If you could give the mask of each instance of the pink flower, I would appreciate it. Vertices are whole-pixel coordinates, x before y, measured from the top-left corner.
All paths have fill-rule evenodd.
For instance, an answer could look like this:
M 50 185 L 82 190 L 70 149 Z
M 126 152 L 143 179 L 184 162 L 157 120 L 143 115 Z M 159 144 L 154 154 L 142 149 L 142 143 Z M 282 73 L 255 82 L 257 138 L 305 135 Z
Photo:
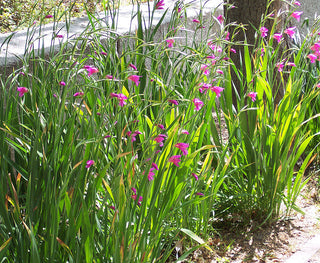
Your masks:
M 315 63 L 315 61 L 317 58 L 318 57 L 314 54 L 309 54 L 307 57 L 309 58 L 311 63 Z
M 97 68 L 86 65 L 84 67 L 88 72 L 88 76 L 90 76 L 95 73 L 99 72 L 99 70 Z
M 76 94 L 75 92 L 73 96 L 76 97 L 80 97 L 84 95 L 84 92 L 76 92 Z
M 192 100 L 194 101 L 193 102 L 195 106 L 195 110 L 198 111 L 202 108 L 204 104 L 200 99 L 196 98 Z
M 29 91 L 26 87 L 18 87 L 17 90 L 19 92 L 19 96 L 21 97 L 25 96 L 23 95 Z
M 198 23 L 199 23 L 201 22 L 197 19 L 193 19 L 193 22 Z
M 224 74 L 222 70 L 218 69 L 217 68 L 216 73 L 220 74 Z
M 152 177 L 156 174 L 152 172 L 154 171 L 152 170 L 155 170 L 155 168 L 151 167 L 148 173 L 148 180 L 151 181 L 155 178 Z M 145 172 L 142 173 L 145 174 Z
M 135 70 L 137 70 L 137 68 L 134 64 L 130 63 L 129 66 Z
M 94 160 L 88 160 L 85 167 L 86 168 L 88 169 L 89 168 L 93 165 L 94 165 L 95 161 L 94 163 Z
M 247 96 L 251 98 L 253 102 L 256 101 L 257 92 L 249 92 Z
M 131 188 L 131 189 L 134 193 L 134 195 L 131 195 L 131 198 L 134 200 L 136 200 L 137 196 L 136 193 L 136 189 L 135 188 Z M 140 196 L 137 203 L 140 207 L 141 205 L 141 201 L 142 203 L 143 198 L 144 197 Z
M 318 88 L 320 88 L 320 83 L 319 83 L 315 86 Z
M 115 78 L 111 75 L 106 75 L 105 78 L 108 79 L 113 79 Z
M 296 67 L 295 63 L 291 62 L 289 62 L 288 61 L 287 66 Z
M 188 131 L 183 129 L 182 131 L 181 129 L 181 134 L 189 134 L 189 132 Z
M 221 96 L 221 92 L 225 89 L 224 88 L 217 86 L 212 86 L 210 89 L 211 91 L 216 93 L 216 97 L 219 98 Z
M 109 206 L 110 209 L 115 210 L 115 206 Z
M 301 3 L 299 1 L 295 1 L 294 4 L 298 6 L 301 6 Z
M 103 51 L 101 52 L 100 53 L 100 54 L 106 56 L 107 54 L 108 53 Z
M 291 16 L 291 17 L 295 18 L 299 23 L 300 19 L 300 16 L 304 13 L 301 11 L 296 11 L 292 13 Z
M 209 70 L 207 70 L 208 65 L 202 64 L 200 68 L 201 71 L 203 71 L 203 74 L 207 76 L 208 74 L 209 76 Z
M 165 129 L 164 126 L 165 125 L 159 124 L 156 126 L 163 130 Z
M 169 99 L 168 102 L 173 103 L 171 104 L 178 105 L 179 104 L 177 100 L 173 100 Z
M 154 142 L 155 141 L 160 144 L 158 145 L 161 147 L 164 145 L 163 142 L 166 138 L 167 136 L 164 134 L 160 134 L 158 135 L 154 138 Z
M 205 92 L 206 94 L 206 92 L 210 87 L 211 89 L 211 85 L 209 84 L 204 83 L 200 83 L 199 93 L 200 92 L 201 93 Z
M 59 84 L 59 85 L 64 86 L 66 86 L 66 83 L 64 81 L 60 81 Z
M 277 40 L 278 43 L 280 43 L 282 39 L 282 37 L 283 37 L 281 33 L 275 33 L 273 36 L 273 38 Z
M 132 133 L 133 132 L 129 131 L 126 133 L 129 138 L 131 135 L 131 140 L 132 142 L 136 141 L 136 136 L 139 134 L 143 134 L 139 131 L 136 131 Z
M 195 195 L 202 196 L 204 196 L 204 194 L 200 192 L 196 192 L 198 193 L 195 193 Z
M 225 39 L 227 42 L 230 38 L 230 33 L 227 31 Z
M 198 181 L 198 176 L 194 173 L 190 174 L 195 178 L 196 181 Z
M 276 64 L 276 68 L 277 67 L 279 72 L 282 72 L 284 67 L 284 63 L 283 62 L 279 62 Z
M 128 77 L 128 79 L 134 82 L 136 86 L 138 86 L 140 82 L 139 80 L 141 76 L 136 75 L 132 75 Z
M 173 155 L 175 156 L 171 156 L 168 161 L 169 162 L 170 162 L 177 166 L 178 168 L 179 166 L 179 162 L 181 162 L 181 155 Z
M 58 34 L 57 33 L 56 38 L 63 38 L 65 36 L 61 34 Z
M 263 38 L 267 36 L 268 29 L 265 27 L 261 27 L 260 30 L 261 35 Z
M 181 150 L 183 154 L 183 155 L 187 155 L 188 154 L 188 150 L 187 149 L 189 146 L 189 144 L 185 143 L 178 143 L 173 146 Z
M 118 98 L 119 104 L 119 106 L 123 107 L 125 104 L 128 104 L 124 101 L 128 99 L 125 95 L 121 93 L 117 94 L 115 93 L 111 93 L 110 96 L 113 97 Z
M 296 27 L 294 26 L 295 27 L 290 27 L 286 29 L 285 29 L 284 33 L 285 33 L 291 37 L 292 39 L 293 37 L 294 36 Z
M 316 43 L 310 47 L 311 50 L 317 52 L 319 52 L 320 50 L 320 43 L 318 42 Z
M 236 49 L 232 48 L 230 48 L 230 52 L 237 54 L 235 53 L 237 53 Z
M 217 18 L 217 19 L 221 25 L 224 21 L 224 17 L 221 15 L 220 14 Z
M 169 48 L 173 47 L 173 43 L 176 41 L 173 39 L 166 39 L 166 41 L 168 44 L 168 48 Z
M 156 163 L 152 162 L 152 165 L 151 165 L 155 170 L 159 170 L 159 169 Z
M 53 18 L 53 15 L 46 15 L 45 18 Z
M 263 57 L 265 53 L 265 49 L 263 48 L 261 48 L 261 56 Z
M 155 9 L 164 9 L 165 3 L 164 5 L 164 0 L 159 0 L 156 4 Z

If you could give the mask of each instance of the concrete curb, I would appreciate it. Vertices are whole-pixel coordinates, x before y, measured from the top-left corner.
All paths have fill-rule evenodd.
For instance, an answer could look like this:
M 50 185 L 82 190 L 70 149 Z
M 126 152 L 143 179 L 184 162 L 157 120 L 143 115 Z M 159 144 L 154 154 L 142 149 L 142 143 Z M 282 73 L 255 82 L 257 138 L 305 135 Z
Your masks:
M 68 31 L 66 22 L 56 23 L 52 23 L 38 27 L 33 28 L 32 30 L 28 29 L 12 33 L 0 34 L 0 73 L 6 68 L 17 67 L 27 49 L 34 48 L 35 54 L 44 48 L 45 55 L 50 54 L 49 52 L 53 50 L 58 50 L 61 44 L 66 41 L 72 39 L 76 39 L 90 24 L 88 17 L 83 17 L 79 18 L 71 19 Z M 124 6 L 119 9 L 118 26 L 116 31 L 119 35 L 123 34 L 127 34 L 135 31 L 137 27 L 137 19 L 131 19 L 137 10 L 137 6 Z M 187 9 L 187 15 L 189 19 L 195 18 L 199 14 L 201 10 L 203 15 L 210 13 L 217 7 L 221 12 L 223 11 L 222 0 L 213 0 L 207 1 L 202 10 L 200 6 L 201 1 L 196 0 L 186 4 L 191 5 Z M 164 25 L 169 23 L 172 11 L 177 1 L 173 0 L 165 0 L 165 8 L 169 9 L 162 23 Z M 111 17 L 106 17 L 105 13 L 101 12 L 97 16 L 102 25 L 106 25 L 111 22 Z M 165 11 L 165 10 L 157 10 L 154 17 L 153 26 L 157 24 Z M 148 6 L 147 3 L 141 5 L 141 9 L 144 15 L 148 14 Z M 56 35 L 62 35 L 62 38 L 57 38 Z M 146 25 L 149 27 L 152 25 Z

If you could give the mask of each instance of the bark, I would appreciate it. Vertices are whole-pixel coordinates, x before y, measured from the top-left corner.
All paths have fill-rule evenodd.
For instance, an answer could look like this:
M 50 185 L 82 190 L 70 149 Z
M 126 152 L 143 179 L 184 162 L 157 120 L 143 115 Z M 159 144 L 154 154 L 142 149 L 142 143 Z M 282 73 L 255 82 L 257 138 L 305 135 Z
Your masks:
M 261 26 L 262 19 L 267 14 L 273 13 L 276 18 L 277 16 L 276 32 L 281 32 L 281 28 L 284 26 L 284 9 L 287 8 L 286 4 L 281 0 L 272 0 L 267 11 L 267 7 L 271 0 L 231 0 L 233 1 L 225 0 L 225 3 L 233 4 L 234 8 L 227 8 L 226 5 L 224 10 L 227 24 L 235 23 L 239 25 L 245 25 L 245 36 L 242 30 L 238 30 L 235 32 L 236 27 L 232 25 L 229 29 L 230 35 L 234 35 L 233 42 L 242 42 L 246 39 L 251 53 L 254 48 L 257 32 Z M 240 60 L 240 54 L 243 54 L 243 47 L 238 45 L 234 47 L 238 52 L 235 54 L 231 53 L 231 58 L 237 68 L 240 69 L 240 65 L 245 63 Z M 275 99 L 276 103 L 280 100 L 283 95 L 281 84 L 281 81 L 276 81 L 280 84 L 274 86 Z M 237 78 L 234 72 L 232 72 L 233 85 L 239 93 L 240 82 Z M 269 29 L 269 33 L 273 25 L 273 19 L 266 19 L 264 25 L 265 27 Z M 237 101 L 235 92 L 233 90 L 233 104 L 236 105 Z M 282 48 L 284 51 L 286 44 Z M 243 83 L 245 87 L 245 93 L 246 91 L 246 85 Z M 278 71 L 274 73 L 278 75 Z M 241 97 L 244 94 L 240 94 Z

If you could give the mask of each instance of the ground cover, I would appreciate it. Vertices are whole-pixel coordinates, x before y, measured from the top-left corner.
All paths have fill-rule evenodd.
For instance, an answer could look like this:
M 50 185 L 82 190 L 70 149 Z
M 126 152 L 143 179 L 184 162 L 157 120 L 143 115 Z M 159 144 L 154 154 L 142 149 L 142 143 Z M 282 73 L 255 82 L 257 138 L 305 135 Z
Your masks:
M 1 77 L 0 125 L 0 201 L 0 257 L 8 261 L 33 262 L 166 262 L 177 254 L 181 262 L 199 248 L 213 251 L 219 244 L 229 246 L 228 241 L 217 239 L 218 222 L 240 224 L 246 229 L 263 226 L 300 211 L 297 201 L 301 191 L 310 178 L 304 174 L 309 166 L 316 164 L 316 154 L 319 150 L 319 56 L 320 48 L 319 29 L 315 24 L 301 44 L 294 42 L 289 50 L 282 52 L 279 47 L 285 36 L 295 36 L 295 28 L 284 28 L 283 32 L 265 31 L 264 22 L 272 16 L 265 15 L 257 32 L 257 46 L 251 52 L 244 43 L 235 43 L 223 16 L 216 14 L 214 9 L 207 17 L 199 8 L 197 18 L 187 19 L 191 3 L 176 2 L 172 10 L 167 10 L 165 1 L 147 2 L 148 12 L 143 12 L 140 3 L 136 3 L 131 15 L 138 25 L 133 35 L 120 35 L 116 32 L 118 8 L 108 8 L 105 13 L 114 19 L 110 22 L 96 18 L 89 12 L 89 26 L 77 37 L 60 41 L 60 51 L 47 54 L 34 51 L 34 41 L 29 42 L 20 68 L 16 68 L 9 77 Z M 245 64 L 242 69 L 235 69 L 229 57 L 235 45 L 244 45 Z M 241 83 L 236 104 L 232 104 L 232 82 L 230 70 L 235 70 Z M 272 87 L 279 79 L 283 81 L 284 97 L 276 104 Z M 162 20 L 169 11 L 172 18 L 165 27 L 161 27 Z M 241 258 L 235 245 L 224 250 Z M 298 7 L 293 2 L 288 14 L 289 20 Z M 243 239 L 258 239 L 250 231 Z M 159 21 L 149 28 L 156 17 L 160 17 Z M 283 221 L 278 221 L 278 233 Z

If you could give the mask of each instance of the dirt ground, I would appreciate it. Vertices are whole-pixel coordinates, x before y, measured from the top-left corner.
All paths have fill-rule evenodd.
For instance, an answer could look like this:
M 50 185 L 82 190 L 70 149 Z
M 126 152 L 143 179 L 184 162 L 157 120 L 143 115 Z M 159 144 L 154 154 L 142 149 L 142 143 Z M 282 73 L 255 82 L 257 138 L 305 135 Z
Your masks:
M 224 229 L 219 232 L 219 236 L 214 237 L 208 242 L 214 253 L 210 252 L 205 248 L 198 249 L 186 260 L 180 262 L 211 263 L 218 262 L 283 262 L 287 259 L 302 246 L 308 241 L 316 235 L 320 233 L 320 210 L 318 182 L 317 176 L 313 176 L 307 185 L 300 196 L 297 204 L 305 213 L 304 215 L 296 212 L 292 214 L 289 218 L 278 221 L 269 225 L 265 225 L 254 231 L 249 231 L 255 226 L 248 226 L 247 230 L 234 228 L 230 229 Z M 307 262 L 313 263 L 320 262 L 320 252 Z

